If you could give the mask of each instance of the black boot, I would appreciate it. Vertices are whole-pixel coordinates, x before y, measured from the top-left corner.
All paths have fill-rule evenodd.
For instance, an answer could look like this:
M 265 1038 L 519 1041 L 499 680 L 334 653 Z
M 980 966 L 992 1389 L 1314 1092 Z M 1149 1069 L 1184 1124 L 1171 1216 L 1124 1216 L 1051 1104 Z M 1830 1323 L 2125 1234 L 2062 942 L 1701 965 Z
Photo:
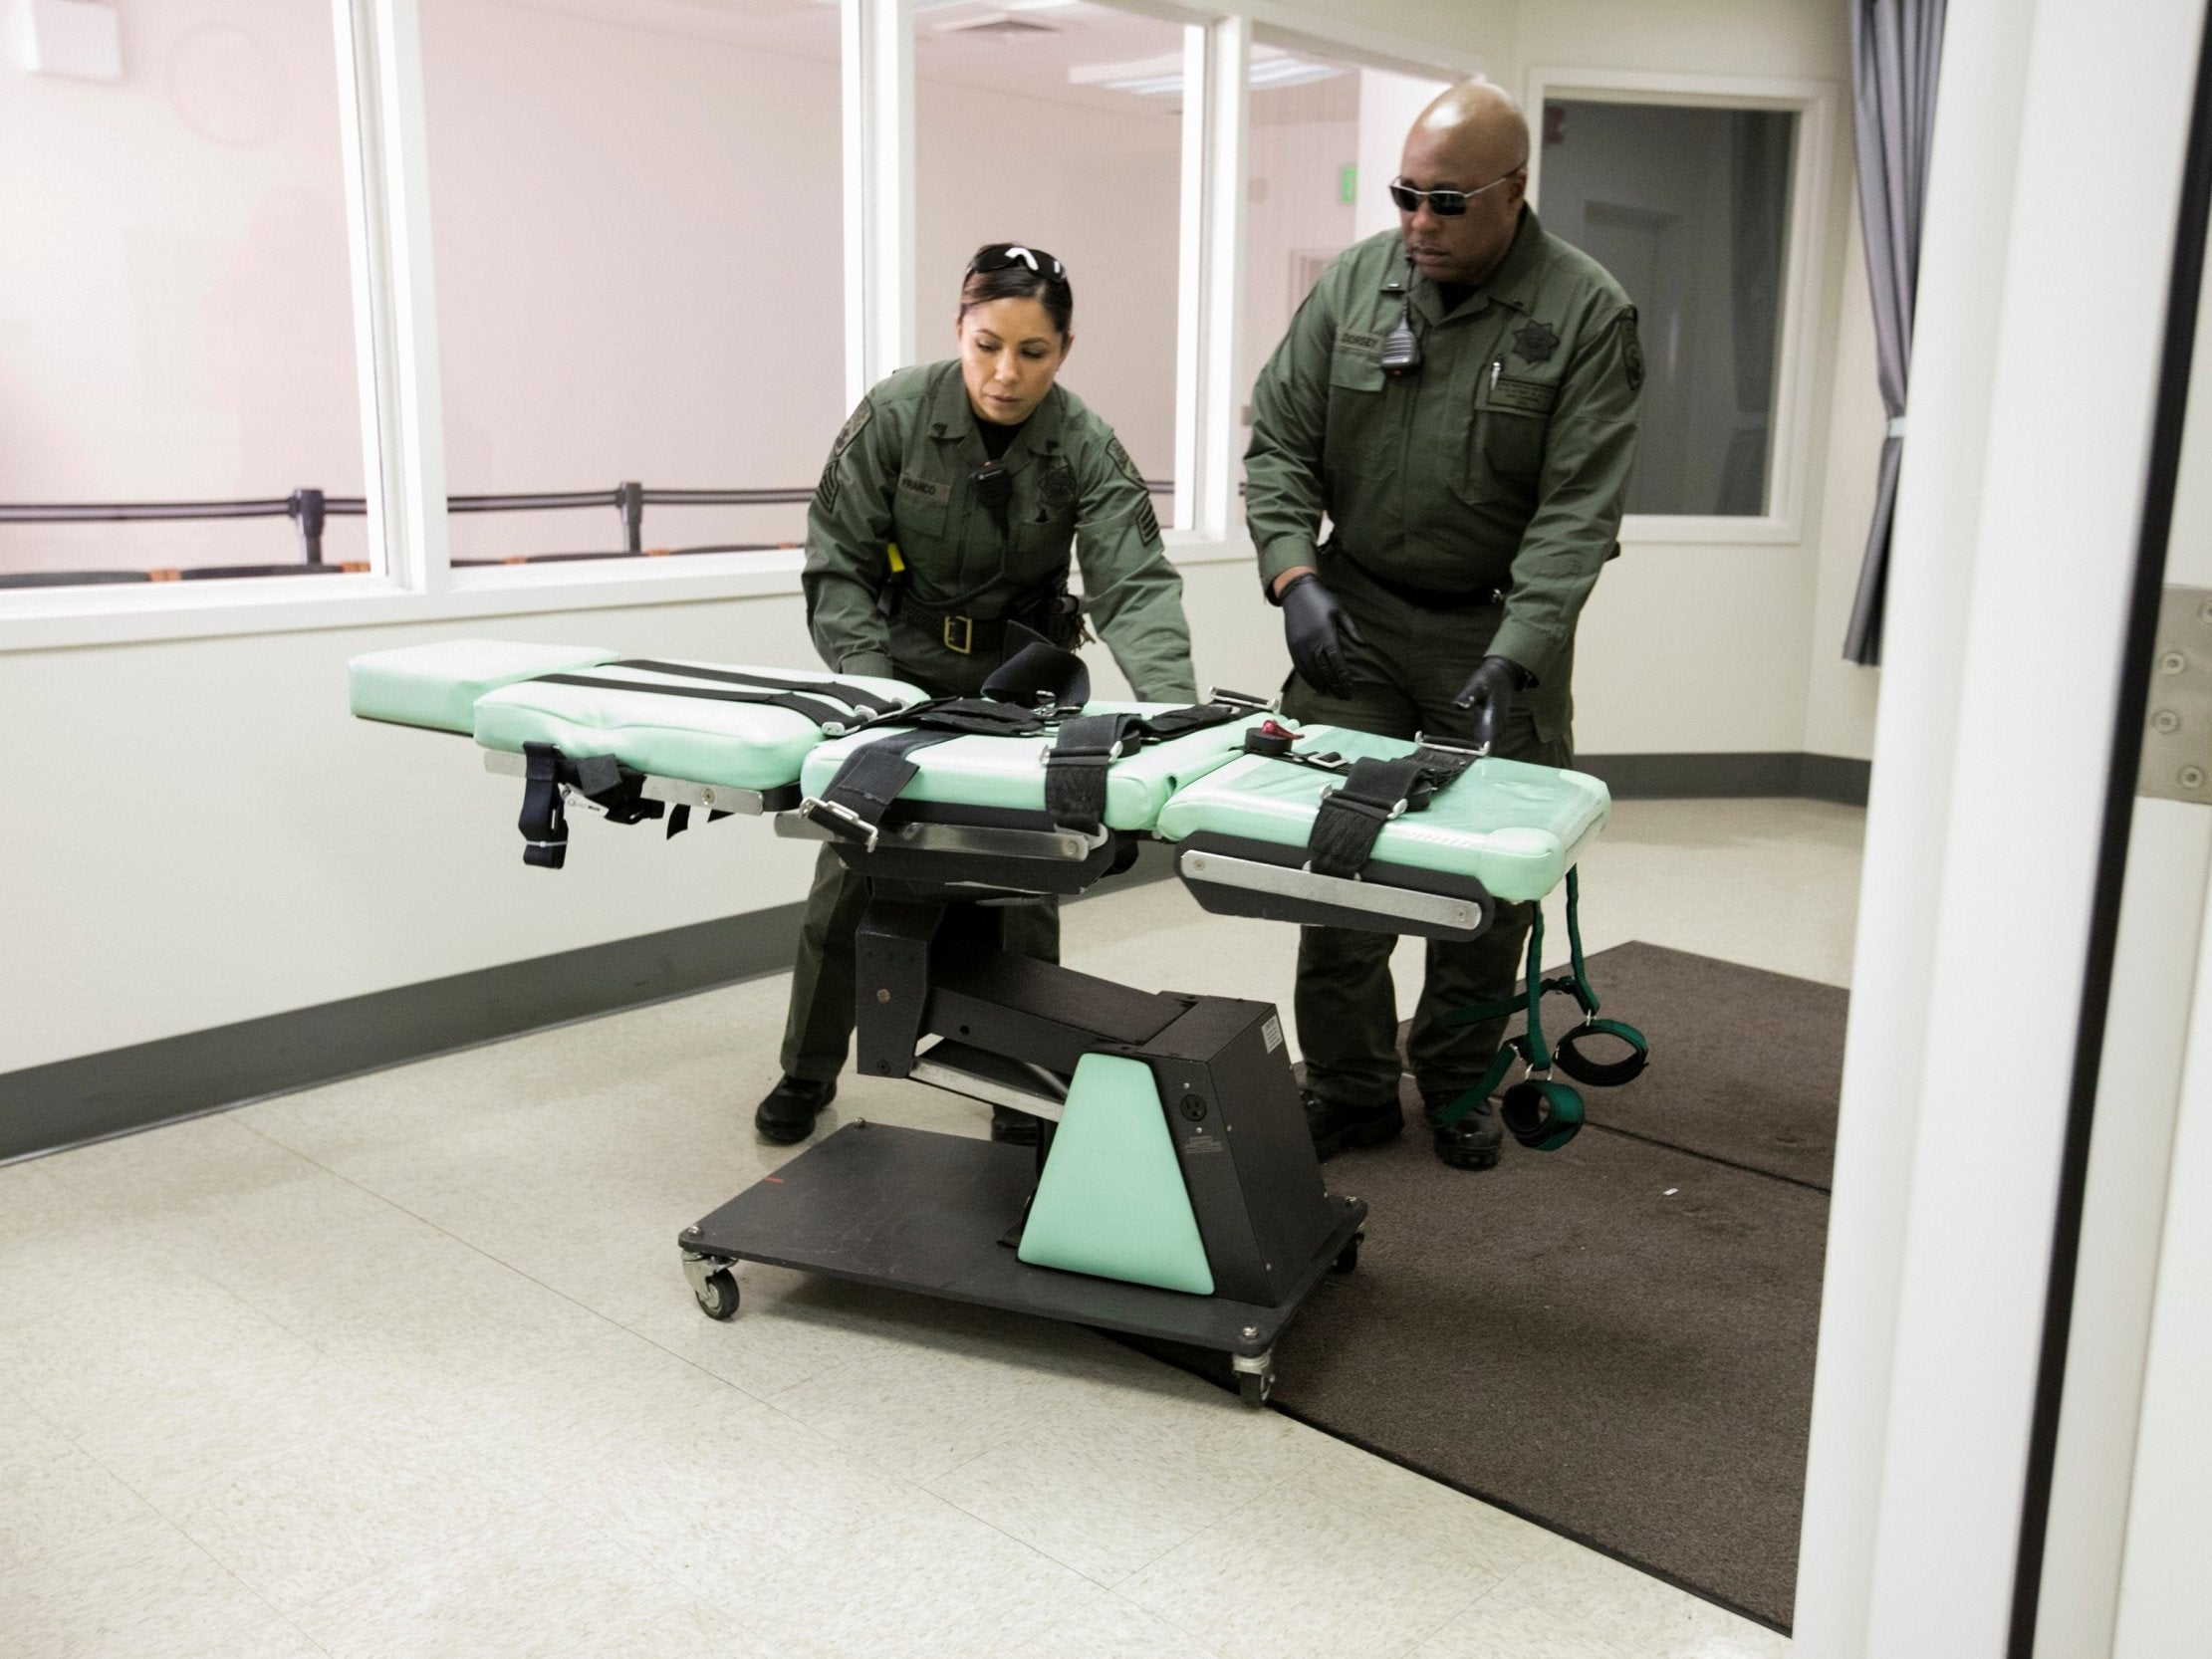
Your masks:
M 1396 1097 L 1377 1104 L 1357 1106 L 1327 1099 L 1311 1090 L 1303 1090 L 1301 1096 L 1309 1129 L 1319 1161 L 1328 1161 L 1347 1148 L 1381 1144 L 1401 1134 L 1404 1117 Z
M 755 1116 L 755 1127 L 763 1138 L 777 1144 L 792 1144 L 807 1139 L 813 1131 L 817 1117 L 835 1098 L 836 1081 L 819 1082 L 786 1074 L 761 1102 Z
M 1453 1125 L 1441 1125 L 1438 1115 L 1464 1091 L 1445 1090 L 1432 1093 L 1423 1091 L 1424 1116 L 1432 1131 L 1437 1159 L 1454 1168 L 1477 1170 L 1492 1168 L 1499 1160 L 1503 1136 L 1494 1100 L 1486 1096 Z
M 1033 1147 L 1039 1143 L 1041 1119 L 1035 1115 L 1004 1105 L 993 1105 L 990 1137 L 994 1142 Z

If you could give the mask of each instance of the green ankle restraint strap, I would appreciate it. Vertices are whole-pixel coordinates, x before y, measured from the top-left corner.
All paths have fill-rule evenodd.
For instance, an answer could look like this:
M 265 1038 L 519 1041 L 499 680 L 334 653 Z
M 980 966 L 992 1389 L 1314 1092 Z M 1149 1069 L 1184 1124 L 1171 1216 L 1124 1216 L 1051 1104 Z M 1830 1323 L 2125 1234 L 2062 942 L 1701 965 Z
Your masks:
M 1571 1085 L 1551 1079 L 1554 1061 L 1577 1079 L 1602 1087 L 1624 1083 L 1639 1074 L 1647 1061 L 1648 1046 L 1641 1033 L 1621 1022 L 1598 1019 L 1598 1002 L 1589 983 L 1580 931 L 1578 871 L 1569 870 L 1567 914 L 1573 973 L 1546 981 L 1542 974 L 1545 928 L 1541 904 L 1535 907 L 1530 930 L 1524 992 L 1506 999 L 1444 1013 L 1446 1024 L 1470 1025 L 1507 1017 L 1525 1007 L 1528 1027 L 1522 1035 L 1506 1039 L 1482 1079 L 1435 1114 L 1438 1126 L 1453 1126 L 1496 1090 L 1517 1058 L 1526 1062 L 1529 1074 L 1501 1097 L 1501 1121 L 1520 1143 L 1537 1150 L 1557 1150 L 1573 1138 L 1585 1119 L 1582 1097 Z M 1542 996 L 1555 991 L 1575 996 L 1585 1015 L 1583 1023 L 1555 1047 L 1546 1044 L 1541 1015 Z M 1618 1063 L 1598 1062 L 1578 1051 L 1577 1043 L 1594 1035 L 1612 1037 L 1627 1045 L 1631 1053 Z
M 1589 981 L 1579 921 L 1579 870 L 1572 868 L 1567 873 L 1567 918 L 1571 952 L 1571 974 L 1546 981 L 1543 989 L 1573 995 L 1584 1013 L 1582 1024 L 1555 1045 L 1559 1067 L 1578 1080 L 1594 1086 L 1620 1086 L 1639 1075 L 1648 1062 L 1648 1042 L 1639 1030 L 1623 1022 L 1598 1018 L 1599 1002 Z M 1610 1037 L 1625 1045 L 1629 1052 L 1618 1061 L 1606 1062 L 1590 1057 L 1581 1047 L 1590 1037 Z

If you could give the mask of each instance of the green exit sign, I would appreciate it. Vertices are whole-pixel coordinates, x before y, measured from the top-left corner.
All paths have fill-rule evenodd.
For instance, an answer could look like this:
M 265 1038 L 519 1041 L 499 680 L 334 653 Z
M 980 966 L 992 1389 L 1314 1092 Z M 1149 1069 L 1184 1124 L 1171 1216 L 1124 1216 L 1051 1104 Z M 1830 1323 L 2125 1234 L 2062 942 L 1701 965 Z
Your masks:
M 1354 204 L 1356 200 L 1357 182 L 1357 166 L 1352 164 L 1347 164 L 1340 167 L 1339 184 L 1339 201 L 1344 204 Z

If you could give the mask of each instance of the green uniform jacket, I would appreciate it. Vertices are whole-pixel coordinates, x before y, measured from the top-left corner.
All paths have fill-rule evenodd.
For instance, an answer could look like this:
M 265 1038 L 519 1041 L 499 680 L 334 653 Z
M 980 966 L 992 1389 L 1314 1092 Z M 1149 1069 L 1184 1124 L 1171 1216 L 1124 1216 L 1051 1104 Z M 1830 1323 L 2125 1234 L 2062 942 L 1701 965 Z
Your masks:
M 1623 493 L 1631 469 L 1642 368 L 1633 309 L 1618 284 L 1588 256 L 1546 233 L 1528 209 L 1505 258 L 1490 279 L 1446 318 L 1435 284 L 1415 274 L 1411 303 L 1424 365 L 1403 380 L 1385 377 L 1378 360 L 1384 336 L 1397 325 L 1408 272 L 1399 233 L 1381 233 L 1350 248 L 1326 270 L 1257 381 L 1247 467 L 1247 520 L 1265 585 L 1296 565 L 1326 566 L 1316 547 L 1322 515 L 1334 522 L 1333 551 L 1385 581 L 1446 595 L 1509 590 L 1490 647 L 1538 678 L 1525 700 L 1547 736 L 1566 727 L 1575 622 L 1602 564 L 1615 550 Z
M 1085 610 L 1141 700 L 1184 703 L 1197 699 L 1179 577 L 1164 556 L 1157 522 L 1140 475 L 1108 425 L 1056 383 L 1000 459 L 1012 482 L 1012 547 L 1002 570 L 1002 531 L 970 480 L 988 459 L 956 359 L 898 370 L 867 392 L 839 435 L 811 506 L 803 583 L 813 637 L 825 662 L 838 672 L 903 676 L 971 695 L 1000 653 L 956 651 L 948 644 L 944 610 L 991 622 L 1066 576 L 1073 542 L 1082 573 Z M 892 543 L 900 551 L 913 609 L 887 619 L 878 610 Z

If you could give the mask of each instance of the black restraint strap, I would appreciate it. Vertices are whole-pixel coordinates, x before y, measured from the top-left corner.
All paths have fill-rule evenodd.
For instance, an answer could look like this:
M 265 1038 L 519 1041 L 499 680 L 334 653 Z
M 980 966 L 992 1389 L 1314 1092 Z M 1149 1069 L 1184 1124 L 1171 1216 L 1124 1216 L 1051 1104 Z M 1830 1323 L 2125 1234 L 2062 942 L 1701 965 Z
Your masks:
M 1355 878 L 1370 858 L 1383 825 L 1405 812 L 1426 810 L 1436 793 L 1453 783 L 1475 760 L 1474 754 L 1423 748 L 1406 757 L 1391 760 L 1353 759 L 1343 785 L 1323 797 L 1308 843 L 1309 867 L 1319 874 Z
M 525 744 L 525 801 L 517 826 L 526 839 L 525 862 L 547 868 L 563 868 L 568 835 L 563 787 L 576 790 L 605 812 L 612 823 L 631 824 L 663 818 L 666 804 L 642 796 L 644 775 L 624 767 L 612 756 L 566 757 L 555 745 Z M 682 825 L 671 822 L 670 834 L 678 832 Z
M 840 731 L 860 723 L 849 710 L 830 702 L 793 693 L 663 685 L 562 673 L 537 675 L 532 683 L 547 683 L 742 704 L 776 706 L 796 712 L 825 729 L 835 727 Z
M 913 750 L 952 740 L 957 730 L 928 728 L 892 733 L 873 739 L 856 750 L 845 762 L 820 797 L 803 802 L 800 811 L 813 822 L 843 837 L 862 841 L 873 850 L 882 818 L 920 768 L 909 757 Z
M 563 758 L 556 746 L 526 743 L 526 785 L 524 805 L 517 825 L 526 840 L 525 864 L 556 869 L 564 866 L 568 835 L 560 776 Z
M 1227 704 L 1209 702 L 1147 715 L 1124 713 L 1078 717 L 1062 722 L 1054 748 L 1046 756 L 1045 808 L 1055 824 L 1094 834 L 1102 826 L 1107 791 L 1107 771 L 1112 763 L 1146 744 L 1161 742 L 1247 717 L 1251 711 Z
M 1101 827 L 1106 799 L 1106 774 L 1112 762 L 1142 744 L 1142 717 L 1132 713 L 1076 717 L 1064 722 L 1045 760 L 1045 809 L 1055 824 L 1093 833 Z
M 902 706 L 895 700 L 839 680 L 791 680 L 745 670 L 707 668 L 648 659 L 625 659 L 604 666 L 652 672 L 719 683 L 834 698 L 857 708 L 879 714 L 891 713 Z
M 965 735 L 1030 736 L 1046 731 L 1052 717 L 1043 712 L 985 699 L 949 698 L 919 704 L 894 716 L 898 725 L 914 729 L 890 731 L 856 748 L 818 798 L 803 802 L 800 810 L 808 819 L 844 837 L 863 841 L 872 849 L 883 816 L 919 769 L 908 757 L 915 750 Z
M 1090 700 L 1091 685 L 1088 667 L 1079 655 L 1053 643 L 1034 631 L 1017 623 L 1009 625 L 1007 641 L 1016 647 L 982 685 L 985 698 L 1034 708 L 1048 699 L 1059 708 L 1078 709 Z

